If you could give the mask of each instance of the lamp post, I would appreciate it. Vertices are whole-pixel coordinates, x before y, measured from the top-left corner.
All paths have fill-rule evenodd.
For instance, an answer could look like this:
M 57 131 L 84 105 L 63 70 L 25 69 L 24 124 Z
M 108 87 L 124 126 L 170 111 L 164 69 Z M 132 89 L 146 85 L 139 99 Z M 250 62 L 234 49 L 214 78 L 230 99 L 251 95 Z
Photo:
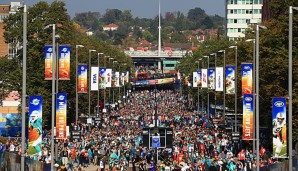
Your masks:
M 256 85 L 255 87 L 256 83 L 255 81 L 256 71 L 255 73 L 256 69 L 255 67 L 256 59 L 256 39 L 247 39 L 246 42 L 253 42 L 253 69 L 253 106 L 256 106 L 255 104 L 256 104 L 255 98 L 256 90 Z M 255 120 L 256 122 L 256 116 L 254 119 L 253 125 L 254 129 L 253 140 L 253 152 L 256 153 L 255 143 L 256 131 Z M 255 115 L 255 107 L 253 108 L 253 112 Z
M 106 87 L 104 83 L 104 109 L 105 109 L 106 104 L 105 100 L 106 102 Z M 104 68 L 106 68 L 106 58 L 109 58 L 111 56 L 104 56 Z M 107 111 L 105 110 L 103 110 L 103 111 Z
M 96 52 L 96 50 L 89 50 L 89 68 L 88 66 L 89 70 L 88 68 L 90 74 L 88 74 L 89 76 L 89 80 L 88 95 L 88 114 L 90 118 L 90 110 L 91 106 L 90 108 L 91 104 L 90 105 L 91 97 L 91 90 L 90 92 L 91 86 L 91 54 L 92 52 Z
M 260 160 L 259 149 L 259 28 L 268 29 L 264 26 L 260 26 L 258 23 L 256 26 L 256 72 L 255 70 L 256 74 L 256 95 L 255 93 L 256 97 L 255 96 L 256 100 L 256 159 L 257 171 L 259 171 L 260 170 L 259 165 Z
M 207 112 L 208 120 L 210 117 L 210 102 L 209 89 L 209 85 L 207 85 Z M 209 65 L 209 56 L 204 56 L 204 58 L 207 58 L 207 75 L 208 75 Z M 207 77 L 207 84 L 208 82 L 208 76 Z
M 109 105 L 111 102 L 111 91 L 112 85 L 109 90 Z M 111 59 L 113 63 L 114 58 L 109 58 L 109 67 L 111 67 L 110 61 Z M 113 67 L 112 69 L 112 75 L 113 73 Z
M 225 102 L 226 89 L 226 85 L 224 80 L 223 89 L 223 97 L 224 95 L 223 100 L 223 117 L 224 123 L 226 123 L 225 118 L 225 111 L 226 107 Z M 225 50 L 221 50 L 217 52 L 222 53 L 223 53 L 224 57 L 224 64 L 223 73 L 225 79 L 226 71 L 225 73 L 226 67 L 226 63 Z
M 97 97 L 97 115 L 99 115 L 99 88 L 98 86 Z M 97 63 L 98 71 L 99 72 L 100 72 L 99 67 L 99 61 L 100 55 L 103 55 L 103 53 L 98 53 Z M 98 85 L 99 83 L 99 75 L 97 79 L 98 81 Z
M 55 35 L 56 25 L 54 24 L 50 24 L 45 27 L 44 28 L 44 29 L 48 29 L 48 28 L 52 27 L 52 49 L 53 47 L 52 56 L 52 113 L 51 134 L 51 161 L 54 161 L 54 135 L 55 117 L 55 94 L 56 96 L 55 87 L 55 81 L 56 74 L 55 76 L 56 64 L 56 60 L 55 43 Z M 54 162 L 51 162 L 51 170 L 53 171 L 54 169 Z
M 82 45 L 76 45 L 76 65 L 75 63 L 76 67 L 76 120 L 75 122 L 77 126 L 78 116 L 78 48 L 83 47 L 85 46 Z
M 217 57 L 217 53 L 211 53 L 213 54 L 209 54 L 211 55 L 209 56 L 214 55 L 215 59 L 214 65 L 215 67 L 215 84 L 214 99 L 214 114 L 216 118 L 216 95 L 217 95 L 216 91 L 217 93 L 216 88 L 216 65 Z
M 197 107 L 198 115 L 200 111 L 199 108 L 200 97 L 199 90 L 200 89 L 198 85 L 198 91 L 197 89 L 198 93 L 198 98 Z M 203 59 L 199 59 L 199 61 L 196 61 L 194 62 L 198 64 L 198 71 L 200 68 L 200 61 Z M 200 77 L 201 77 L 201 76 L 200 75 Z
M 292 64 L 292 48 L 293 30 L 293 9 L 298 11 L 298 7 L 294 7 L 290 6 L 289 9 L 289 48 L 288 52 L 289 57 L 288 64 L 288 94 L 289 98 L 288 102 L 289 114 L 288 119 L 289 119 L 288 123 L 289 127 L 289 170 L 293 170 L 292 151 L 293 147 L 292 146 Z
M 114 63 L 117 63 L 119 61 L 113 61 L 113 65 L 112 68 L 113 66 L 113 70 L 114 80 L 115 78 L 114 65 Z M 114 86 L 112 87 L 113 91 L 113 95 L 112 100 L 113 98 L 113 105 L 114 103 Z
M 26 137 L 25 138 L 26 122 L 25 120 L 26 118 L 25 112 L 26 108 L 26 72 L 27 68 L 26 64 L 27 60 L 27 10 L 26 5 L 23 5 L 24 9 L 23 10 L 23 55 L 22 72 L 22 130 L 21 155 L 21 171 L 24 171 L 25 169 L 25 143 L 26 145 L 25 141 Z
M 234 104 L 235 108 L 235 131 L 233 132 L 237 132 L 237 72 L 238 68 L 237 63 L 237 57 L 238 53 L 237 49 L 238 50 L 237 46 L 231 46 L 228 48 L 234 48 L 235 50 L 235 106 Z

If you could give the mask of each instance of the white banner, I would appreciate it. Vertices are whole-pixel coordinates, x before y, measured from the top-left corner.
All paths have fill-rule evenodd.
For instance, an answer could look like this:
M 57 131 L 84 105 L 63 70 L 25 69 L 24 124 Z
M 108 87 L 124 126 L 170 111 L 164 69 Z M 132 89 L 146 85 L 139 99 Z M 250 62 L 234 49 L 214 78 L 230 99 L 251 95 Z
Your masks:
M 91 67 L 91 78 L 90 76 L 91 80 L 90 79 L 91 83 L 91 89 L 89 90 L 94 91 L 98 91 L 98 87 L 99 81 L 98 83 L 99 73 L 99 67 Z
M 115 72 L 115 87 L 120 87 L 120 83 L 119 80 L 120 76 L 119 72 Z
M 223 91 L 224 76 L 223 75 L 223 67 L 216 67 L 216 75 L 215 75 L 216 77 L 215 82 L 216 80 L 216 84 L 215 88 L 217 88 L 214 90 L 219 91 Z
M 125 73 L 121 73 L 120 81 L 120 85 L 121 87 L 125 85 Z
M 197 87 L 197 82 L 198 76 L 197 72 L 193 72 L 193 87 Z
M 207 77 L 208 75 L 208 70 L 206 69 L 202 69 L 202 88 L 207 88 L 208 86 L 207 78 L 208 79 Z
M 106 87 L 111 87 L 112 85 L 112 69 L 106 69 L 106 76 L 105 74 L 106 80 Z

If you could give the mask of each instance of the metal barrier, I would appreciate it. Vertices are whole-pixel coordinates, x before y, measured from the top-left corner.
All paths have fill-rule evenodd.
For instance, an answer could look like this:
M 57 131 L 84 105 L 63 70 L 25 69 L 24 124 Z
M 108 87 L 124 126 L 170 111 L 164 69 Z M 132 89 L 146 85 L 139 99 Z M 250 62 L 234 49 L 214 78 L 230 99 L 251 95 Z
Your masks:
M 11 152 L 6 152 L 4 153 L 0 153 L 0 170 L 3 171 L 20 171 L 21 169 L 21 157 L 19 154 Z M 43 171 L 44 169 L 44 163 L 37 160 L 34 160 L 28 157 L 26 157 L 25 164 L 25 171 Z
M 289 161 L 287 160 L 282 161 L 284 162 L 279 162 L 271 164 L 271 165 L 260 167 L 260 171 L 289 171 L 288 165 L 289 167 Z M 298 171 L 298 167 L 297 162 L 298 164 L 298 158 L 293 158 L 293 171 Z M 254 170 L 256 170 L 255 168 Z

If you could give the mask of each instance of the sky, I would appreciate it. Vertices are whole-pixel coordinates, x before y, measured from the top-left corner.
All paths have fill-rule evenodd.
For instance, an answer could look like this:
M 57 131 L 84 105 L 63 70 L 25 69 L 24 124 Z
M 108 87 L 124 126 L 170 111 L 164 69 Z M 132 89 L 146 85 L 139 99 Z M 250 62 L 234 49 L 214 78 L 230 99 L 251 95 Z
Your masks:
M 133 17 L 146 18 L 154 18 L 158 13 L 158 0 L 61 0 L 66 3 L 66 7 L 69 15 L 73 18 L 76 13 L 87 12 L 89 11 L 94 12 L 100 12 L 100 14 L 104 14 L 107 9 L 131 10 Z M 216 15 L 224 16 L 224 0 L 160 0 L 161 6 L 161 13 L 164 17 L 165 12 L 169 12 L 182 11 L 187 17 L 187 12 L 191 9 L 198 7 L 202 9 L 209 15 L 213 15 L 218 14 Z M 18 2 L 23 1 L 29 7 L 40 1 L 38 0 L 0 0 L 0 4 L 10 4 L 10 2 Z M 50 3 L 55 0 L 43 0 Z

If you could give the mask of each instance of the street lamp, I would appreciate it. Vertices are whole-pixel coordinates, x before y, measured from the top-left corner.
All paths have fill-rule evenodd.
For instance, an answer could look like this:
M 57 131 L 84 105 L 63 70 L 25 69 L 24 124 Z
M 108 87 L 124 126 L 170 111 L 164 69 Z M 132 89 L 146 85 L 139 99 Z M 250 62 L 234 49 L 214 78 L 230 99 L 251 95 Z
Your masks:
M 51 161 L 55 161 L 54 160 L 54 135 L 55 117 L 55 84 L 55 80 L 56 74 L 55 76 L 56 64 L 56 56 L 55 47 L 55 35 L 56 25 L 54 24 L 50 24 L 46 26 L 45 25 L 44 29 L 48 29 L 48 28 L 52 27 L 52 50 L 53 48 L 52 55 L 52 121 L 51 126 L 52 124 L 51 130 L 52 128 L 51 139 Z M 52 171 L 54 170 L 54 166 L 53 162 L 51 162 L 51 169 Z
M 237 46 L 231 46 L 228 48 L 232 48 L 235 49 L 235 106 L 234 104 L 235 108 L 234 110 L 235 114 L 235 131 L 233 132 L 237 132 L 237 72 L 238 68 L 237 63 L 237 57 L 238 53 L 237 50 L 238 50 Z
M 199 108 L 200 97 L 199 90 L 199 85 L 198 88 L 198 100 L 197 107 L 198 115 L 200 111 Z M 200 65 L 200 61 L 203 59 L 199 59 L 199 61 L 196 61 L 194 62 L 198 64 L 198 71 L 200 68 L 199 69 Z M 200 77 L 201 77 L 201 76 L 200 75 Z
M 109 105 L 111 101 L 111 88 L 113 87 L 110 87 L 109 92 Z M 114 58 L 109 58 L 109 67 L 111 67 L 110 60 L 112 60 L 113 62 Z M 113 68 L 112 71 L 113 72 Z M 112 73 L 112 74 L 113 74 L 114 73 Z
M 89 77 L 89 81 L 88 94 L 88 114 L 90 118 L 90 105 L 91 107 L 90 100 L 91 95 L 90 97 L 91 91 L 90 92 L 91 87 L 91 54 L 92 52 L 96 52 L 96 50 L 89 50 L 89 67 L 88 68 L 90 69 L 88 69 L 90 73 L 89 75 L 88 73 Z
M 78 116 L 78 48 L 83 47 L 85 46 L 82 45 L 76 45 L 76 65 L 75 63 L 76 67 L 76 120 L 75 122 L 77 126 Z
M 223 117 L 224 123 L 226 123 L 225 118 L 225 111 L 226 107 L 225 102 L 226 104 L 225 100 L 226 90 L 226 85 L 224 80 L 223 89 L 223 97 L 224 95 L 223 100 Z M 217 52 L 222 53 L 223 53 L 224 57 L 224 64 L 223 73 L 225 79 L 226 71 L 225 73 L 226 67 L 225 50 L 220 50 Z
M 217 53 L 211 53 L 213 54 L 209 54 L 211 55 L 209 56 L 214 55 L 215 59 L 214 65 L 215 67 L 215 84 L 214 99 L 214 114 L 216 117 L 216 97 L 217 93 L 216 88 L 216 65 L 217 57 Z
M 289 98 L 288 102 L 289 114 L 288 120 L 289 119 L 289 158 L 289 170 L 293 170 L 292 151 L 293 147 L 292 146 L 292 64 L 292 48 L 293 30 L 293 9 L 298 11 L 298 7 L 294 7 L 290 6 L 289 9 L 289 48 L 288 52 L 289 57 L 288 64 L 288 94 Z
M 253 47 L 253 106 L 256 106 L 255 104 L 256 104 L 255 98 L 256 90 L 256 79 L 255 81 L 256 71 L 255 73 L 256 69 L 255 67 L 256 59 L 256 39 L 247 39 L 246 42 L 253 42 L 254 46 Z M 253 127 L 254 127 L 253 142 L 253 151 L 255 154 L 256 150 L 255 145 L 256 129 L 255 122 L 256 118 L 254 118 Z M 255 107 L 253 108 L 253 112 L 255 115 Z
M 115 78 L 114 65 L 114 63 L 118 63 L 118 61 L 113 61 L 113 66 L 112 64 L 113 70 L 114 80 Z M 112 88 L 113 94 L 113 98 L 112 96 L 113 100 L 113 105 L 114 103 L 114 85 Z
M 260 153 L 259 148 L 259 28 L 266 29 L 268 29 L 264 26 L 260 26 L 258 23 L 256 26 L 256 79 L 256 99 L 256 156 L 257 154 L 256 159 L 257 171 L 259 171 L 260 170 L 259 165 L 260 156 L 259 153 Z
M 99 89 L 98 87 L 97 96 L 97 115 L 99 115 Z M 99 67 L 99 59 L 100 55 L 103 55 L 103 53 L 98 53 L 98 59 L 97 60 L 98 64 L 97 62 L 98 72 L 100 72 Z M 99 77 L 98 75 L 97 82 L 99 85 Z M 105 58 L 104 61 L 105 63 Z
M 207 85 L 207 112 L 208 120 L 210 117 L 210 102 L 209 89 L 209 85 Z M 209 65 L 209 56 L 203 56 L 204 58 L 208 58 L 207 65 L 207 69 L 208 67 L 207 71 L 207 75 L 208 75 Z M 208 76 L 207 77 L 207 84 L 208 82 Z
M 23 5 L 23 45 L 23 55 L 22 72 L 23 70 L 22 77 L 22 130 L 21 155 L 21 171 L 24 171 L 25 169 L 25 143 L 26 145 L 25 141 L 26 137 L 25 138 L 26 123 L 25 118 L 26 120 L 26 113 L 25 115 L 26 105 L 26 76 L 27 64 L 26 66 L 27 58 L 27 10 L 26 5 Z M 52 153 L 53 155 L 53 152 Z

